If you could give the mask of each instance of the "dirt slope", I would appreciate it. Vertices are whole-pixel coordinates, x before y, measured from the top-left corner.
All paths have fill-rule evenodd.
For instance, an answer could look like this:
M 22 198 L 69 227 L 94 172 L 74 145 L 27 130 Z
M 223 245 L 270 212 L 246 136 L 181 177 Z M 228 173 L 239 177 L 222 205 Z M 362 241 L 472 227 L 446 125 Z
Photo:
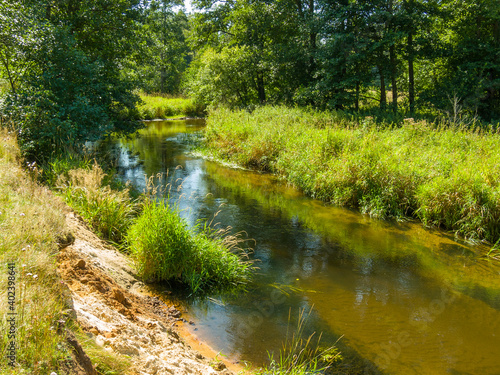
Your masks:
M 100 240 L 71 212 L 67 216 L 67 224 L 75 239 L 73 243 L 62 250 L 58 257 L 58 271 L 71 292 L 74 308 L 78 322 L 87 333 L 93 336 L 98 344 L 111 351 L 129 356 L 134 366 L 130 370 L 130 374 L 180 374 L 219 374 L 228 375 L 233 374 L 223 365 L 213 366 L 220 370 L 217 371 L 209 365 L 209 360 L 194 350 L 180 338 L 174 324 L 180 320 L 181 313 L 173 307 L 150 295 L 147 287 L 136 278 L 128 259 L 123 255 Z

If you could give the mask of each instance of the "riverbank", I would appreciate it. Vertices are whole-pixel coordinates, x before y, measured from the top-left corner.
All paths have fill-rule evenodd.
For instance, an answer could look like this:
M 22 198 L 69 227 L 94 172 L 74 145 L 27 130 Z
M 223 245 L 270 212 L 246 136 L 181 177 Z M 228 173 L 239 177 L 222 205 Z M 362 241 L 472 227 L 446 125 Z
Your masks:
M 189 347 L 180 336 L 175 326 L 183 318 L 176 308 L 153 296 L 145 285 L 140 282 L 126 257 L 108 244 L 97 238 L 81 219 L 70 210 L 61 199 L 35 181 L 40 172 L 34 165 L 25 170 L 20 165 L 22 160 L 14 137 L 3 131 L 0 135 L 0 196 L 2 200 L 0 211 L 0 258 L 5 267 L 0 276 L 1 284 L 5 286 L 0 290 L 2 323 L 2 332 L 12 332 L 1 336 L 0 374 L 45 374 L 53 372 L 60 374 L 134 374 L 153 373 L 200 374 L 231 373 L 212 358 L 206 358 Z M 9 353 L 11 360 L 5 360 Z
M 258 108 L 251 114 L 246 111 L 232 111 L 222 108 L 211 112 L 207 120 L 206 139 L 203 152 L 221 160 L 252 169 L 274 173 L 311 196 L 336 205 L 356 208 L 371 216 L 382 218 L 417 218 L 427 226 L 441 227 L 473 241 L 485 240 L 494 243 L 500 239 L 500 196 L 499 192 L 500 160 L 500 134 L 494 128 L 468 129 L 457 124 L 438 125 L 406 119 L 401 126 L 378 124 L 370 116 L 356 122 L 341 114 L 268 106 Z
M 203 105 L 190 98 L 178 97 L 162 96 L 158 94 L 151 94 L 141 93 L 140 96 L 142 103 L 137 108 L 137 112 L 134 114 L 129 114 L 129 117 L 142 120 L 165 119 L 193 118 L 204 117 L 206 113 L 206 107 Z

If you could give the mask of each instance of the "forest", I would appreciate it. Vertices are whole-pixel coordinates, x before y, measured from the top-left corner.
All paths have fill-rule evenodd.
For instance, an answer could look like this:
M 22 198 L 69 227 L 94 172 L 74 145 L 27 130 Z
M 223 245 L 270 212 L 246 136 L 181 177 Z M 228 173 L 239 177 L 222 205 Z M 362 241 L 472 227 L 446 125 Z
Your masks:
M 493 123 L 500 118 L 500 4 L 494 0 L 371 0 L 367 1 L 291 0 L 193 1 L 193 12 L 187 14 L 181 2 L 152 0 L 93 0 L 81 1 L 59 0 L 1 0 L 0 5 L 0 66 L 2 98 L 0 105 L 2 117 L 14 120 L 19 128 L 19 139 L 23 153 L 32 159 L 41 161 L 49 155 L 68 148 L 76 150 L 87 141 L 94 141 L 112 133 L 127 134 L 141 127 L 132 114 L 140 100 L 138 92 L 189 96 L 199 104 L 251 110 L 263 104 L 301 106 L 388 118 L 395 122 L 410 117 L 431 119 L 452 118 L 468 125 L 483 121 Z

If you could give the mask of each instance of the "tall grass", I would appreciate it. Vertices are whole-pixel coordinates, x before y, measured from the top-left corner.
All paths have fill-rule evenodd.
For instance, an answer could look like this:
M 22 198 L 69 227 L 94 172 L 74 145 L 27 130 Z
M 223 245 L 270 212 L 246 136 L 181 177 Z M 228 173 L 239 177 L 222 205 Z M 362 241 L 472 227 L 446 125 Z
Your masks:
M 333 364 L 342 360 L 342 356 L 335 346 L 324 348 L 321 347 L 321 334 L 317 338 L 314 333 L 306 337 L 304 332 L 307 319 L 310 314 L 312 309 L 306 314 L 305 309 L 299 311 L 298 321 L 294 332 L 290 334 L 288 326 L 285 340 L 276 359 L 272 353 L 269 354 L 270 364 L 263 369 L 257 371 L 257 375 L 308 375 L 325 373 Z M 289 316 L 289 325 L 291 320 L 291 316 Z
M 175 97 L 167 97 L 156 95 L 141 94 L 142 104 L 138 106 L 136 117 L 143 120 L 160 119 L 186 117 L 203 117 L 205 114 L 205 106 L 189 98 Z
M 228 239 L 200 227 L 198 232 L 188 228 L 187 224 L 178 214 L 176 209 L 163 201 L 156 203 L 151 200 L 146 200 L 141 215 L 127 233 L 126 239 L 139 274 L 147 281 L 176 281 L 187 285 L 193 293 L 206 292 L 216 289 L 236 288 L 245 284 L 251 275 L 251 264 L 247 261 L 242 260 L 243 253 L 232 249 Z M 237 245 L 233 238 L 232 245 Z
M 218 158 L 247 167 L 275 173 L 312 196 L 337 205 L 359 208 L 362 212 L 376 217 L 417 218 L 427 225 L 446 228 L 471 240 L 485 240 L 496 242 L 500 237 L 500 135 L 493 127 L 470 129 L 456 125 L 438 125 L 406 119 L 401 125 L 377 123 L 370 117 L 355 121 L 340 113 L 267 106 L 257 109 L 251 114 L 244 111 L 231 111 L 221 108 L 212 112 L 208 118 L 204 151 Z
M 56 270 L 55 257 L 59 249 L 58 242 L 64 243 L 69 234 L 65 221 L 65 212 L 67 208 L 62 199 L 56 196 L 48 189 L 42 186 L 24 169 L 15 137 L 0 128 L 0 263 L 2 267 L 0 271 L 0 332 L 0 374 L 40 374 L 60 373 L 60 367 L 67 367 L 66 361 L 71 358 L 72 349 L 67 343 L 63 332 L 67 329 L 74 331 L 76 322 L 71 321 L 69 310 L 70 306 L 66 290 Z M 10 367 L 5 353 L 11 340 L 8 336 L 10 326 L 7 321 L 9 309 L 7 289 L 8 274 L 7 263 L 15 263 L 15 315 L 17 358 L 15 367 Z M 94 350 L 91 359 L 102 357 L 104 349 Z M 107 369 L 112 370 L 125 367 L 119 365 L 115 357 L 115 362 Z
M 105 239 L 118 244 L 122 243 L 125 234 L 137 215 L 139 208 L 139 204 L 137 200 L 132 199 L 127 188 L 120 190 L 115 190 L 111 188 L 109 184 L 105 184 L 106 180 L 106 175 L 96 162 L 90 169 L 84 168 L 73 169 L 59 176 L 58 185 L 66 202 L 94 229 L 99 236 Z

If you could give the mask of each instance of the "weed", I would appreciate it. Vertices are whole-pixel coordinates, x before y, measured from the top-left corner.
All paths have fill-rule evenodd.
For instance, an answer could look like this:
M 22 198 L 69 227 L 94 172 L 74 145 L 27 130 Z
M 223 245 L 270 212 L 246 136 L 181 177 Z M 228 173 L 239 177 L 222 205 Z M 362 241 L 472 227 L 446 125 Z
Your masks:
M 297 326 L 291 337 L 288 328 L 285 340 L 277 358 L 271 353 L 269 354 L 270 364 L 265 368 L 257 372 L 258 375 L 299 375 L 318 374 L 323 373 L 335 363 L 342 360 L 341 354 L 335 346 L 324 348 L 320 346 L 321 338 L 321 334 L 316 339 L 314 333 L 305 338 L 304 332 L 307 319 L 312 311 L 312 309 L 306 314 L 304 309 L 300 311 Z M 289 314 L 289 322 L 292 320 Z
M 81 215 L 90 226 L 103 238 L 119 244 L 123 241 L 124 235 L 138 213 L 139 207 L 138 201 L 131 199 L 128 189 L 120 190 L 114 190 L 108 185 L 104 185 L 105 175 L 100 166 L 95 163 L 91 169 L 83 169 L 81 168 L 68 171 L 68 179 L 64 179 L 64 175 L 60 175 L 59 182 L 59 187 L 66 202 Z

